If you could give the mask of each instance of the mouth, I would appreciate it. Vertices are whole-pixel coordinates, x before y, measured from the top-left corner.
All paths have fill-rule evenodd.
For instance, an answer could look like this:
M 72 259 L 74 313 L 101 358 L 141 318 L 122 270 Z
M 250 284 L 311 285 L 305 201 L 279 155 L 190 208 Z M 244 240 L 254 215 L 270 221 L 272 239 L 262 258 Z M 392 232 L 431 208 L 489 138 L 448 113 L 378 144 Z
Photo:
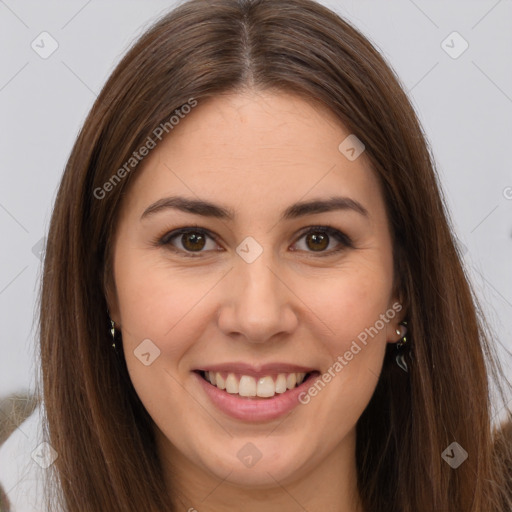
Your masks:
M 194 372 L 200 376 L 202 380 L 212 387 L 238 398 L 253 400 L 263 399 L 270 400 L 279 395 L 285 395 L 298 388 L 303 388 L 309 385 L 309 381 L 319 376 L 320 372 L 314 370 L 306 372 L 286 372 L 261 374 L 257 376 L 234 372 L 222 371 L 194 370 Z
M 273 363 L 255 367 L 242 362 L 218 364 L 213 366 L 200 368 L 192 371 L 200 388 L 216 411 L 236 420 L 253 423 L 273 421 L 289 413 L 301 404 L 308 403 L 301 400 L 302 396 L 306 394 L 309 387 L 313 385 L 320 372 L 312 368 L 284 363 Z M 299 417 L 303 417 L 304 412 L 299 412 Z M 302 411 L 311 410 L 307 406 Z

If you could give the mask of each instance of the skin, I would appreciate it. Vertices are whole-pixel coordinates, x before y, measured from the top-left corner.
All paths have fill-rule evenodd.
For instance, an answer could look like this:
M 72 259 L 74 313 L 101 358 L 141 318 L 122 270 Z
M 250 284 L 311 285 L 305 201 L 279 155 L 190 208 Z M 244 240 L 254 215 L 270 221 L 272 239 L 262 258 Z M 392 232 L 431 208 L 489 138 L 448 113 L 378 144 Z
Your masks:
M 248 91 L 226 94 L 200 103 L 144 161 L 123 202 L 114 243 L 114 288 L 108 293 L 111 316 L 121 330 L 127 366 L 135 388 L 155 424 L 156 439 L 166 478 L 177 494 L 178 510 L 226 511 L 243 502 L 245 512 L 314 510 L 354 512 L 362 510 L 356 490 L 355 425 L 374 392 L 382 366 L 386 344 L 400 340 L 397 330 L 403 311 L 390 320 L 307 405 L 298 405 L 288 416 L 256 424 L 227 417 L 210 402 L 191 371 L 207 364 L 242 361 L 255 365 L 275 361 L 309 366 L 326 373 L 338 356 L 343 355 L 360 333 L 371 326 L 400 299 L 392 296 L 393 266 L 391 238 L 382 192 L 365 154 L 350 162 L 337 148 L 349 133 L 329 111 L 292 94 Z M 206 200 L 234 210 L 235 221 L 207 217 L 166 208 L 140 220 L 143 213 L 155 201 L 173 195 Z M 280 213 L 294 202 L 328 198 L 339 194 L 362 203 L 369 216 L 350 210 L 331 211 L 283 221 Z M 184 243 L 180 234 L 165 247 L 154 242 L 179 227 L 206 228 L 219 239 L 207 238 L 203 246 Z M 331 236 L 321 250 L 303 234 L 306 227 L 331 226 L 350 237 L 355 247 L 346 247 Z M 263 253 L 250 265 L 236 253 L 236 247 L 249 235 L 261 245 Z M 147 367 L 133 353 L 143 339 L 150 339 L 161 352 Z M 253 467 L 244 466 L 236 453 L 250 441 L 263 456 Z

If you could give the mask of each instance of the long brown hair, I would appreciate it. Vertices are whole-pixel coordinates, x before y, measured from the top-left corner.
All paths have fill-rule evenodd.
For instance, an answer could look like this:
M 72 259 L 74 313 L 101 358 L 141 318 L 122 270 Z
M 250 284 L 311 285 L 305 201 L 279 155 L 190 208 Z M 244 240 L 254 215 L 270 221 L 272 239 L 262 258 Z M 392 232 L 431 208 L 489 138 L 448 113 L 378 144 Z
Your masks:
M 459 512 L 499 512 L 512 510 L 505 477 L 511 454 L 506 442 L 495 444 L 505 455 L 493 451 L 493 438 L 490 375 L 500 390 L 505 378 L 499 366 L 490 334 L 464 271 L 430 151 L 414 111 L 392 69 L 362 34 L 334 13 L 311 0 L 190 0 L 169 13 L 144 33 L 115 69 L 96 101 L 74 145 L 61 182 L 51 222 L 44 266 L 40 315 L 42 378 L 48 440 L 60 456 L 52 466 L 61 506 L 70 512 L 108 510 L 173 511 L 153 438 L 151 420 L 131 384 L 124 360 L 112 351 L 105 293 L 111 271 L 111 244 L 120 202 L 138 169 L 117 173 L 140 146 L 184 104 L 247 88 L 295 93 L 327 107 L 364 145 L 383 190 L 393 238 L 395 287 L 407 312 L 411 353 L 407 356 L 408 374 L 393 363 L 391 343 L 375 393 L 357 424 L 357 462 L 359 491 L 367 512 L 425 512 L 453 510 Z M 454 470 L 441 455 L 455 441 L 469 454 L 467 460 Z M 105 187 L 115 173 L 120 179 Z

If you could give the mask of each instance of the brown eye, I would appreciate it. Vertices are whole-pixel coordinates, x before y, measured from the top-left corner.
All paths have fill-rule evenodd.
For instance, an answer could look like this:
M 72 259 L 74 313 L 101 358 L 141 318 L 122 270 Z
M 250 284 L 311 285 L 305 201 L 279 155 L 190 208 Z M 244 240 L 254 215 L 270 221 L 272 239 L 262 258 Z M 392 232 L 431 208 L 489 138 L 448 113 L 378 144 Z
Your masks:
M 306 235 L 306 245 L 314 251 L 322 251 L 326 249 L 329 244 L 329 240 L 328 236 L 320 232 L 311 232 Z
M 206 239 L 204 235 L 200 233 L 194 232 L 189 232 L 181 235 L 181 242 L 186 249 L 192 251 L 199 251 L 204 248 Z
M 302 235 L 296 243 L 295 245 L 300 245 L 300 241 L 304 240 L 303 245 L 306 247 L 299 249 L 310 253 L 315 252 L 320 256 L 327 256 L 338 252 L 348 248 L 353 248 L 354 246 L 350 238 L 340 231 L 329 226 L 319 226 L 311 228 Z M 326 250 L 330 245 L 335 245 L 330 250 Z
M 167 246 L 176 252 L 180 253 L 184 256 L 199 256 L 204 252 L 217 249 L 217 245 L 214 238 L 207 231 L 197 228 L 183 228 L 166 234 L 158 241 L 158 245 Z
M 212 250 L 217 251 L 219 250 L 216 238 L 204 229 L 188 227 L 173 231 L 166 234 L 161 238 L 156 241 L 157 245 L 168 247 L 183 256 L 198 257 L 204 253 Z M 309 228 L 299 239 L 294 245 L 301 245 L 298 243 L 304 239 L 304 247 L 299 250 L 309 253 L 318 253 L 318 256 L 327 256 L 341 251 L 347 248 L 354 248 L 353 244 L 351 240 L 348 236 L 336 229 L 329 226 L 319 226 Z M 327 250 L 332 244 L 335 247 Z M 291 251 L 297 251 L 294 247 Z

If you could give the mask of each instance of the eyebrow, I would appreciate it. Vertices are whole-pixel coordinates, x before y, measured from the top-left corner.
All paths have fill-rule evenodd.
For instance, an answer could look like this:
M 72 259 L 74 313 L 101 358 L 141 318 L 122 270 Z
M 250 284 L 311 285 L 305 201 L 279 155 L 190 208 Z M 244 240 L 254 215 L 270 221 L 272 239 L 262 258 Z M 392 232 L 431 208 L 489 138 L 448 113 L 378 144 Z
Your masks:
M 197 215 L 233 221 L 235 217 L 235 212 L 230 209 L 207 201 L 177 196 L 173 196 L 160 199 L 149 206 L 142 214 L 141 220 L 154 214 L 169 209 L 174 209 Z M 309 215 L 334 211 L 354 211 L 365 217 L 369 217 L 368 211 L 362 204 L 357 201 L 347 197 L 336 196 L 323 200 L 314 200 L 306 202 L 298 202 L 285 209 L 281 216 L 281 220 L 290 220 Z

